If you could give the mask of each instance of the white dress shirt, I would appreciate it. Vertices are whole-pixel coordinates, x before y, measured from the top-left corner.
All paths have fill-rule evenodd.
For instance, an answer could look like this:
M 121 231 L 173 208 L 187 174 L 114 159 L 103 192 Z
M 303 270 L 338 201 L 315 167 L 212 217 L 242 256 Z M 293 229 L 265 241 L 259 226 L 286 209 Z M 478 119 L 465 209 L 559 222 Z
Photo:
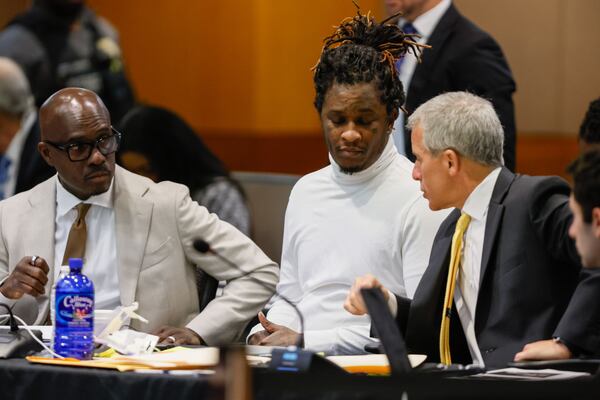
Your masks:
M 492 193 L 501 169 L 499 166 L 491 172 L 473 191 L 468 197 L 461 211 L 472 217 L 470 223 L 465 233 L 461 255 L 461 262 L 457 280 L 457 286 L 454 293 L 454 300 L 473 361 L 484 367 L 483 359 L 477 341 L 474 327 L 476 311 L 476 307 L 479 288 L 483 248 L 487 215 Z
M 348 313 L 342 306 L 356 277 L 371 273 L 395 293 L 411 298 L 427 265 L 435 233 L 448 212 L 431 212 L 416 182 L 411 177 L 413 164 L 398 153 L 391 139 L 382 154 L 374 164 L 365 170 L 349 175 L 341 172 L 339 167 L 330 156 L 331 165 L 301 178 L 293 189 L 286 212 L 280 280 L 276 291 L 296 303 L 303 316 L 305 325 L 304 338 L 306 348 L 331 354 L 351 354 L 364 353 L 364 345 L 377 341 L 370 337 L 370 319 L 367 315 L 357 316 Z M 297 314 L 281 300 L 276 300 L 266 317 L 273 322 L 286 326 L 296 331 L 300 328 Z M 250 333 L 264 329 L 258 324 Z
M 439 4 L 416 18 L 412 23 L 420 36 L 422 37 L 417 40 L 418 43 L 423 44 L 428 42 L 430 37 L 438 23 L 451 4 L 451 0 L 442 0 Z M 408 89 L 418 61 L 417 57 L 413 53 L 405 54 L 399 73 L 399 77 L 403 85 L 404 90 L 407 95 Z M 405 118 L 403 111 L 399 109 L 399 115 L 394 124 L 393 136 L 396 146 L 401 154 L 405 154 L 404 128 Z M 400 17 L 398 24 L 400 28 L 408 21 Z
M 87 236 L 84 267 L 81 272 L 93 281 L 95 292 L 95 309 L 113 309 L 120 305 L 120 294 L 118 277 L 117 250 L 115 224 L 115 214 L 113 206 L 113 193 L 114 179 L 107 191 L 101 194 L 93 196 L 83 201 L 67 191 L 56 176 L 56 203 L 55 236 L 55 255 L 54 264 L 55 280 L 58 275 L 60 266 L 63 258 L 70 229 L 77 216 L 76 206 L 81 202 L 92 204 L 86 216 Z

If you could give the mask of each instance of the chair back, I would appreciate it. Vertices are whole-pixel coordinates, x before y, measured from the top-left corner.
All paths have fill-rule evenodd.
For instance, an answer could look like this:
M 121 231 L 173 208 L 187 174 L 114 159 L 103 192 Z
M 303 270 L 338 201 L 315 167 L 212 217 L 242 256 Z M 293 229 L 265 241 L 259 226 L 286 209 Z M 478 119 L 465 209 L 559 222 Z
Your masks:
M 274 261 L 280 264 L 285 213 L 290 193 L 294 185 L 301 176 L 293 175 L 270 173 L 240 172 L 232 172 L 231 176 L 240 183 L 245 192 L 252 217 L 252 240 Z
M 196 282 L 198 294 L 199 306 L 199 312 L 202 312 L 207 305 L 211 301 L 215 298 L 217 291 L 219 283 L 217 279 L 216 279 L 199 268 L 196 268 Z

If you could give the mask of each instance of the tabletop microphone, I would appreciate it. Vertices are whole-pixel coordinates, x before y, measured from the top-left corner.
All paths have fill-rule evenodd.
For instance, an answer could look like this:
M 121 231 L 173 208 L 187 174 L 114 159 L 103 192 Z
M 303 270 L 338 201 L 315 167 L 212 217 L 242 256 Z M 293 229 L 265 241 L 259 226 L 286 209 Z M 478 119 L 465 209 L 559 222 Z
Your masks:
M 302 314 L 296 304 L 283 295 L 275 293 L 278 297 L 293 308 L 299 318 L 300 328 L 296 345 L 285 348 L 274 348 L 271 352 L 271 360 L 268 367 L 272 370 L 287 372 L 310 372 L 320 374 L 332 374 L 337 375 L 346 373 L 345 371 L 330 361 L 310 351 L 304 350 L 304 320 Z M 250 272 L 245 271 L 235 263 L 228 259 L 212 248 L 208 242 L 198 237 L 193 243 L 193 247 L 199 252 L 203 254 L 211 254 L 229 266 L 242 273 L 241 278 L 246 276 L 259 285 L 270 290 L 272 289 L 252 276 L 248 276 Z
M 236 270 L 244 273 L 240 277 L 247 277 L 264 288 L 270 290 L 272 289 L 259 280 L 251 276 L 249 276 L 251 272 L 247 272 L 230 260 L 212 248 L 208 242 L 201 238 L 196 238 L 193 243 L 193 247 L 199 252 L 203 254 L 210 254 L 214 256 Z M 300 331 L 296 345 L 299 349 L 304 347 L 304 320 L 302 315 L 296 304 L 281 294 L 276 293 L 275 295 L 293 308 L 299 318 L 300 326 Z

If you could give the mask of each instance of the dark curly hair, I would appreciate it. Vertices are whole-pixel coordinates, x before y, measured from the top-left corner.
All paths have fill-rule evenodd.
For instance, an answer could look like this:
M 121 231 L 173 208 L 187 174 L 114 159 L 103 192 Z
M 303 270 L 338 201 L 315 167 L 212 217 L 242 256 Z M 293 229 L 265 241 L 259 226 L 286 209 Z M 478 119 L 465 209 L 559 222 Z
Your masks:
M 193 192 L 201 189 L 213 182 L 218 177 L 229 178 L 229 172 L 223 164 L 210 150 L 190 126 L 180 117 L 172 111 L 159 107 L 142 105 L 136 107 L 126 114 L 119 126 L 123 133 L 119 154 L 129 151 L 135 151 L 141 153 L 148 158 L 152 167 L 157 174 L 159 181 L 168 180 L 184 184 Z
M 600 143 L 600 97 L 590 103 L 589 107 L 580 128 L 579 134 L 579 138 L 587 143 Z
M 408 52 L 412 52 L 419 58 L 421 48 L 429 46 L 418 44 L 415 40 L 419 35 L 406 34 L 397 26 L 389 23 L 399 15 L 394 15 L 379 23 L 369 14 L 363 16 L 357 6 L 358 11 L 356 17 L 344 19 L 331 36 L 324 38 L 324 46 L 319 60 L 314 69 L 314 81 L 316 92 L 314 104 L 317 110 L 321 112 L 326 93 L 334 83 L 343 84 L 351 84 L 375 82 L 381 94 L 381 99 L 390 115 L 404 104 L 405 97 L 402 84 L 398 77 L 394 63 Z
M 580 205 L 582 209 L 584 223 L 592 223 L 592 210 L 600 206 L 600 150 L 591 150 L 581 155 L 574 162 L 570 164 L 567 170 L 573 177 L 574 184 L 573 187 L 573 192 L 575 199 Z

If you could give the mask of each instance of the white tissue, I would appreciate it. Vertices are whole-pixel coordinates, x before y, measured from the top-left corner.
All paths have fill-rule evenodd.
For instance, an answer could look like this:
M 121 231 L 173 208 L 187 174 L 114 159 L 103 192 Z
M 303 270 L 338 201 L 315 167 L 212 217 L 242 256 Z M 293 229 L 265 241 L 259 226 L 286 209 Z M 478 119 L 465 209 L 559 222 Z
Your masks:
M 145 323 L 149 323 L 146 319 L 134 312 L 139 308 L 137 301 L 128 306 L 120 306 L 115 309 L 109 319 L 110 322 L 107 323 L 105 327 L 102 331 L 95 339 L 96 342 L 103 343 L 107 339 L 109 335 L 120 330 L 130 319 L 137 319 Z
M 153 335 L 128 329 L 121 330 L 124 325 L 128 324 L 130 319 L 136 319 L 146 323 L 149 321 L 134 312 L 138 309 L 138 303 L 135 302 L 128 306 L 118 306 L 112 313 L 108 319 L 109 321 L 99 335 L 95 337 L 95 342 L 108 346 L 125 355 L 139 355 L 152 353 L 159 339 L 158 336 Z
M 123 330 L 117 331 L 109 335 L 103 343 L 111 347 L 120 353 L 126 355 L 139 355 L 152 353 L 160 337 L 142 332 L 127 329 Z

